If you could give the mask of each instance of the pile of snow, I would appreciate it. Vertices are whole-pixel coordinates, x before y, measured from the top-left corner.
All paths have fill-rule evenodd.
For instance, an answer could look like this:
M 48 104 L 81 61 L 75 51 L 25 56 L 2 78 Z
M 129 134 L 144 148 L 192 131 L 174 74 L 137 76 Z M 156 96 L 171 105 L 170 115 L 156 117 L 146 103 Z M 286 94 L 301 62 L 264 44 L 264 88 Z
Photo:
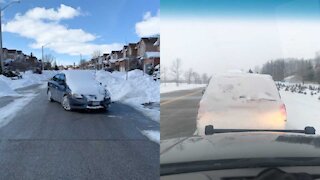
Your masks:
M 41 74 L 35 74 L 31 72 L 33 71 L 27 71 L 23 73 L 21 73 L 22 77 L 22 79 L 13 80 L 9 78 L 2 75 L 0 75 L 0 97 L 3 96 L 9 96 L 16 95 L 16 92 L 15 94 L 14 90 L 25 87 L 38 84 L 42 84 L 45 81 L 54 76 L 57 72 L 58 71 L 43 71 L 43 73 Z
M 160 133 L 159 131 L 149 130 L 146 130 L 142 131 L 142 133 L 143 134 L 150 139 L 150 140 L 155 142 L 159 144 L 160 142 Z
M 8 85 L 6 81 L 2 80 L 2 77 L 0 77 L 0 97 L 5 96 L 14 96 L 18 95 L 15 91 L 11 89 L 9 85 Z
M 117 101 L 131 105 L 139 110 L 143 111 L 147 115 L 154 120 L 159 121 L 160 119 L 160 112 L 156 110 L 148 110 L 145 108 L 143 108 L 143 104 L 152 102 L 159 103 L 160 101 L 160 94 L 159 90 L 160 88 L 160 84 L 158 81 L 154 81 L 152 77 L 144 73 L 140 70 L 131 70 L 126 76 L 126 72 L 120 72 L 116 71 L 111 73 L 106 71 L 96 71 L 96 80 L 102 83 L 103 86 L 106 86 L 107 90 L 110 92 L 112 101 Z M 128 79 L 126 80 L 127 75 Z
M 183 83 L 179 83 L 179 85 L 178 87 L 176 83 L 161 83 L 160 89 L 160 93 L 166 93 L 176 91 L 183 90 L 187 90 L 191 89 L 200 88 L 206 87 L 207 84 L 191 84 Z

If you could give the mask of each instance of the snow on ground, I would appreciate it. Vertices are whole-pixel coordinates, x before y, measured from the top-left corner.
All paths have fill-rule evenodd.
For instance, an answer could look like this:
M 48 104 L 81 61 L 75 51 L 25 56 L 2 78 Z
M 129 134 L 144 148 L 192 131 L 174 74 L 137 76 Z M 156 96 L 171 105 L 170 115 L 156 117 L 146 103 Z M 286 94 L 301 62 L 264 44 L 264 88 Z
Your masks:
M 2 75 L 0 75 L 0 97 L 5 96 L 9 96 L 18 95 L 14 90 L 37 84 L 39 84 L 43 83 L 43 81 L 47 80 L 52 77 L 58 72 L 54 71 L 43 71 L 43 73 L 41 74 L 35 74 L 30 71 L 28 71 L 24 73 L 21 73 L 22 77 L 22 79 L 13 80 L 9 78 Z
M 194 89 L 197 88 L 206 87 L 207 84 L 194 84 L 180 83 L 178 87 L 176 84 L 177 83 L 161 83 L 160 89 L 160 93 L 166 93 L 175 91 L 184 90 Z
M 132 106 L 141 111 L 146 115 L 154 120 L 158 122 L 160 121 L 160 110 L 148 109 L 144 108 L 143 104 L 152 102 L 156 103 L 160 103 L 160 97 L 159 90 L 160 84 L 158 81 L 154 81 L 152 77 L 143 73 L 141 70 L 133 70 L 128 73 L 128 80 L 126 80 L 126 72 L 120 72 L 116 71 L 112 73 L 105 71 L 97 71 L 96 76 L 96 80 L 102 83 L 103 87 L 106 85 L 107 90 L 110 92 L 112 101 L 118 101 Z
M 0 97 L 5 96 L 16 96 L 18 95 L 4 80 L 3 82 L 0 78 Z
M 24 73 L 21 73 L 22 77 L 22 79 L 13 80 L 2 75 L 0 75 L 0 97 L 7 96 L 20 96 L 19 98 L 15 99 L 10 103 L 0 109 L 0 127 L 4 126 L 13 118 L 15 114 L 19 111 L 33 99 L 36 95 L 37 94 L 31 93 L 26 93 L 20 94 L 15 91 L 16 89 L 27 87 L 32 85 L 41 84 L 46 80 L 47 80 L 53 76 L 58 72 L 54 71 L 43 71 L 43 74 L 34 74 L 30 71 L 28 71 Z M 42 89 L 46 86 L 41 86 Z
M 37 94 L 30 93 L 29 94 L 25 94 L 22 98 L 15 99 L 12 103 L 10 103 L 7 105 L 1 108 L 0 109 L 0 113 L 1 117 L 0 118 L 0 127 L 2 127 L 4 126 L 15 116 L 16 112 L 20 111 L 23 107 L 29 103 L 36 95 Z
M 293 93 L 289 91 L 280 90 L 280 94 L 282 99 L 286 106 L 287 114 L 287 120 L 286 129 L 304 129 L 305 126 L 312 126 L 316 129 L 316 133 L 320 135 L 320 100 L 317 99 L 318 96 L 312 96 L 308 94 L 306 95 L 297 93 Z
M 159 131 L 149 130 L 144 130 L 146 131 L 142 131 L 142 135 L 143 134 L 146 136 L 151 140 L 159 144 L 160 142 L 160 133 Z

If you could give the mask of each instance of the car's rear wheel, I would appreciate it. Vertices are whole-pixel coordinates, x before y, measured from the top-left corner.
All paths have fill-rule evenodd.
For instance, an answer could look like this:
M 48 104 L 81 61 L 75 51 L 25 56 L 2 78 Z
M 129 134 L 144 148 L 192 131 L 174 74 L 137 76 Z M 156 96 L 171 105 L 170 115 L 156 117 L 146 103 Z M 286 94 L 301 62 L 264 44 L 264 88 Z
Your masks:
M 67 111 L 70 111 L 71 109 L 69 100 L 67 96 L 65 95 L 63 98 L 62 104 L 63 108 Z
M 48 101 L 53 102 L 52 95 L 50 90 L 48 90 L 47 95 Z

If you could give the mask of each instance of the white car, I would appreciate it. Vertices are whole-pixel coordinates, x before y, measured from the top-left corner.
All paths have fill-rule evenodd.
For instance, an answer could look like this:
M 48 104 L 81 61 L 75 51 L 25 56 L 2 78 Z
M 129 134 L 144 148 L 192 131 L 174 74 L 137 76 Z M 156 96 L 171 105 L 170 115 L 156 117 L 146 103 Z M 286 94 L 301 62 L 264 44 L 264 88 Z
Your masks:
M 225 74 L 214 77 L 210 80 L 209 84 L 204 93 L 199 105 L 197 120 L 197 134 L 201 135 L 205 135 L 205 127 L 208 125 L 212 125 L 216 129 L 284 129 L 287 117 L 285 105 L 282 101 L 274 81 L 271 76 L 267 75 L 244 73 L 228 73 L 230 74 Z

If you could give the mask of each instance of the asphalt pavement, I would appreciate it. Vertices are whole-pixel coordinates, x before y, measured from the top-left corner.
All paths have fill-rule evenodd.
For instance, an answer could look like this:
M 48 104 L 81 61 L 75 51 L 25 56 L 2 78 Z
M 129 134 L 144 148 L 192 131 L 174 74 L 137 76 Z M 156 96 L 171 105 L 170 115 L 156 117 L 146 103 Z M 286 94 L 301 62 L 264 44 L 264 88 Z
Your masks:
M 180 137 L 192 136 L 196 129 L 196 119 L 198 111 L 198 106 L 202 96 L 202 92 L 204 88 L 196 88 L 198 89 L 187 90 L 183 90 L 166 93 L 161 94 L 161 100 L 160 105 L 161 109 L 160 118 L 161 140 Z
M 61 105 L 55 102 L 49 102 L 46 97 L 46 89 L 36 87 L 32 89 L 27 92 L 33 91 L 38 94 L 34 99 L 14 116 L 7 125 L 0 128 L 0 179 L 149 179 L 159 179 L 159 144 L 151 141 L 140 132 L 143 130 L 159 130 L 159 124 L 153 121 L 131 107 L 120 103 L 113 103 L 108 112 L 90 111 L 70 112 L 64 111 Z M 10 99 L 6 98 L 5 101 L 10 102 Z

